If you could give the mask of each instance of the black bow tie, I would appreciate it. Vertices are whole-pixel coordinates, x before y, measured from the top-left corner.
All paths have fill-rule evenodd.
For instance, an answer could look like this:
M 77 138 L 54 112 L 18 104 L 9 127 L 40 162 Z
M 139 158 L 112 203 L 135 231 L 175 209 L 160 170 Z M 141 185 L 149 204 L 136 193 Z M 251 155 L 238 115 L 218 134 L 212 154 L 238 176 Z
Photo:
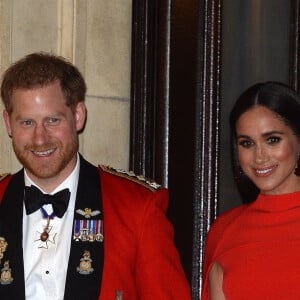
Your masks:
M 69 189 L 65 189 L 60 191 L 53 195 L 45 194 L 41 192 L 38 188 L 34 186 L 29 186 L 31 187 L 26 186 L 25 189 L 25 199 L 24 197 L 26 212 L 27 215 L 32 213 L 39 209 L 44 205 L 48 204 L 52 204 L 54 214 L 58 217 L 62 218 L 68 206 L 69 199 L 70 197 L 70 193 Z

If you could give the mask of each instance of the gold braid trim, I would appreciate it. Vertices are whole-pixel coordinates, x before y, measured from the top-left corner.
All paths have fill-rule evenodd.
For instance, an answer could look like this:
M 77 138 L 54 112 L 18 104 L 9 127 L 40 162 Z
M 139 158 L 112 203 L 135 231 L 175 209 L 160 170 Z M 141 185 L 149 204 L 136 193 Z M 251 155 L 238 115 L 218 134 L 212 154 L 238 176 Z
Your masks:
M 0 174 L 0 181 L 4 180 L 6 177 L 10 175 L 10 173 L 2 173 L 4 174 Z
M 106 172 L 129 180 L 137 183 L 145 187 L 153 192 L 155 192 L 161 188 L 161 185 L 158 184 L 154 181 L 150 179 L 146 178 L 142 175 L 137 175 L 133 172 L 131 171 L 127 171 L 120 169 L 116 169 L 106 165 L 98 165 L 99 168 Z

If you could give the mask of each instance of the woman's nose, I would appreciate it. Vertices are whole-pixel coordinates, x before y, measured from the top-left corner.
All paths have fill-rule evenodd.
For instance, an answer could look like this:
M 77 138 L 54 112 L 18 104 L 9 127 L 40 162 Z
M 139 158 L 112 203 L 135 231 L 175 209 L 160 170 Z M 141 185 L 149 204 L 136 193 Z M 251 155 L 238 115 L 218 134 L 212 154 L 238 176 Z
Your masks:
M 255 153 L 255 162 L 259 164 L 264 162 L 267 161 L 268 157 L 267 150 L 266 152 L 264 148 L 260 146 L 256 146 Z

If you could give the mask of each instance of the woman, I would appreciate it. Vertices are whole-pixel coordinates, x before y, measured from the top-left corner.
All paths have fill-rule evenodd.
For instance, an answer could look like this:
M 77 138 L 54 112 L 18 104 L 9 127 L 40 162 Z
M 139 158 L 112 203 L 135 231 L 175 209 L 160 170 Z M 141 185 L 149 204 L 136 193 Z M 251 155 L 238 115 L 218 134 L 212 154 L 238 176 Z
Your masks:
M 299 166 L 300 146 L 300 96 L 282 83 L 271 82 L 255 84 L 244 92 L 236 102 L 231 113 L 230 120 L 232 135 L 235 170 L 239 170 L 237 178 L 238 185 L 242 185 L 245 180 L 252 182 L 255 186 L 256 197 L 255 201 L 237 207 L 221 215 L 213 224 L 207 238 L 204 265 L 204 277 L 202 295 L 202 300 L 269 299 L 300 299 L 300 170 Z

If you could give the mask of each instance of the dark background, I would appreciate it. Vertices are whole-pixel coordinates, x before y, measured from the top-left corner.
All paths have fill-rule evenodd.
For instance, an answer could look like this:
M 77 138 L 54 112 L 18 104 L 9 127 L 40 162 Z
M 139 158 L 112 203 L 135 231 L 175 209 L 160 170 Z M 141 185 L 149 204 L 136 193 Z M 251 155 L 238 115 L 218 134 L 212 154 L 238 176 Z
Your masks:
M 285 82 L 298 90 L 299 56 L 299 0 L 133 0 L 132 43 L 131 116 L 130 166 L 135 172 L 151 177 L 170 189 L 170 206 L 168 215 L 174 225 L 176 242 L 186 274 L 191 283 L 193 298 L 198 300 L 201 292 L 203 253 L 207 231 L 218 214 L 242 203 L 232 179 L 228 133 L 228 115 L 233 103 L 242 90 L 257 81 L 277 80 Z

